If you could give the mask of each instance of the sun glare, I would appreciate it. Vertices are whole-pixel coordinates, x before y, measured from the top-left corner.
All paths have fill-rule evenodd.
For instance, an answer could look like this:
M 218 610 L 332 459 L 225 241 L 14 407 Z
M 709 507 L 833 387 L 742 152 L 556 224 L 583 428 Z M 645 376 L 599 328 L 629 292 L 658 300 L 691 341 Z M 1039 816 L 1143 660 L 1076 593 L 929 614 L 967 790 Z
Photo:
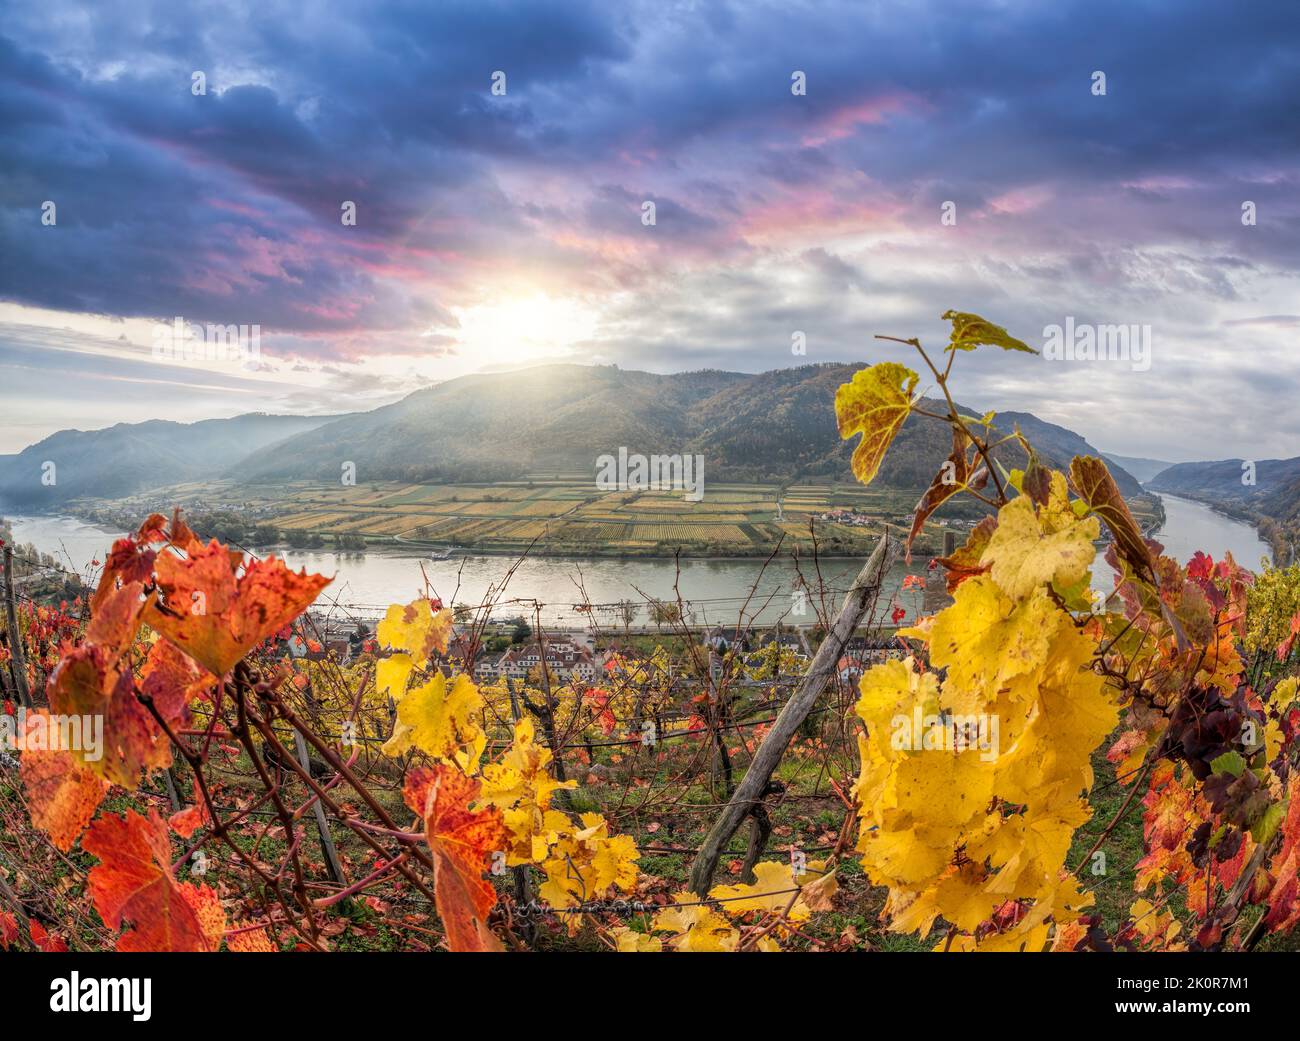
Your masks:
M 572 299 L 558 299 L 539 293 L 531 296 L 511 297 L 455 310 L 460 326 L 456 333 L 463 355 L 480 364 L 520 363 L 567 356 L 575 353 L 579 345 L 592 338 L 597 318 L 588 307 Z

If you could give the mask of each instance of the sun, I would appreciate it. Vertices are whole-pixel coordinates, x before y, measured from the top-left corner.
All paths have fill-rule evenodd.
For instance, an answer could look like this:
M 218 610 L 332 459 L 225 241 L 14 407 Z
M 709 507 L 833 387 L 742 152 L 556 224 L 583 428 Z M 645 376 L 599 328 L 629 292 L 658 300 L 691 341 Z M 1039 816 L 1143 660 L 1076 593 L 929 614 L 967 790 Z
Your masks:
M 453 310 L 459 322 L 456 334 L 462 354 L 478 364 L 515 364 L 580 355 L 586 342 L 591 340 L 596 326 L 596 315 L 588 306 L 572 298 L 556 298 L 540 292 L 528 295 L 516 295 Z

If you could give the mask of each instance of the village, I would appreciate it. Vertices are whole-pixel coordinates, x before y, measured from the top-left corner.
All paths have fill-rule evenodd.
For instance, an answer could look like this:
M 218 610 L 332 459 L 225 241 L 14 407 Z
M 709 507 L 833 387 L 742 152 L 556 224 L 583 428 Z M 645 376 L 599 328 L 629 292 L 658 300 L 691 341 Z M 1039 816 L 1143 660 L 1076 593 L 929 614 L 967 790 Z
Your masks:
M 595 687 L 609 675 L 644 672 L 657 652 L 667 651 L 671 668 L 684 667 L 687 653 L 682 633 L 664 631 L 662 635 L 594 633 L 585 629 L 549 629 L 538 639 L 523 618 L 490 622 L 475 635 L 470 626 L 459 626 L 438 664 L 443 674 L 470 673 L 478 684 L 490 684 L 504 679 L 516 683 L 541 682 Z M 711 630 L 692 635 L 707 653 L 713 670 L 727 657 L 750 670 L 763 661 L 781 661 L 780 673 L 798 677 L 806 670 L 822 634 L 809 627 L 773 627 L 759 631 L 716 626 Z M 365 654 L 386 658 L 391 652 L 377 643 L 374 622 L 321 614 L 312 618 L 321 640 L 294 635 L 282 647 L 294 659 L 350 662 Z M 856 683 L 866 669 L 888 659 L 912 653 L 890 628 L 861 630 L 848 640 L 835 670 L 842 683 Z M 780 646 L 779 654 L 771 652 L 774 643 Z

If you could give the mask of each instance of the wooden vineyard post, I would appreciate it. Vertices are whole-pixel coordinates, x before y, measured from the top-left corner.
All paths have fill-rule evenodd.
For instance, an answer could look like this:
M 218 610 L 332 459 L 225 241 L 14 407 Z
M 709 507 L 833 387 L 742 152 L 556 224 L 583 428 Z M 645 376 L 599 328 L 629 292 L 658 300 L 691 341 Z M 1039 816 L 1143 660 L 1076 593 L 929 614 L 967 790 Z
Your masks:
M 180 798 L 173 773 L 173 767 L 167 767 L 162 771 L 167 795 L 173 813 L 177 812 L 183 807 Z
M 31 709 L 33 705 L 27 682 L 24 651 L 17 621 L 16 604 L 16 594 L 13 578 L 13 550 L 11 546 L 5 545 L 3 553 L 5 604 L 9 644 L 14 667 L 14 679 L 22 706 Z
M 319 835 L 321 850 L 331 877 L 336 884 L 346 887 L 348 884 L 329 829 L 327 816 L 321 799 L 317 798 L 314 802 L 313 808 Z M 311 774 L 310 759 L 305 739 L 299 730 L 295 727 L 294 736 L 297 759 L 307 775 Z
M 845 647 L 863 617 L 875 603 L 891 562 L 894 548 L 886 532 L 854 581 L 836 618 L 819 647 L 808 670 L 775 720 L 760 746 L 746 774 L 708 834 L 693 864 L 690 877 L 690 888 L 701 897 L 707 897 L 722 852 L 744 820 L 760 808 L 772 776 L 794 735 L 809 714 L 836 668 Z

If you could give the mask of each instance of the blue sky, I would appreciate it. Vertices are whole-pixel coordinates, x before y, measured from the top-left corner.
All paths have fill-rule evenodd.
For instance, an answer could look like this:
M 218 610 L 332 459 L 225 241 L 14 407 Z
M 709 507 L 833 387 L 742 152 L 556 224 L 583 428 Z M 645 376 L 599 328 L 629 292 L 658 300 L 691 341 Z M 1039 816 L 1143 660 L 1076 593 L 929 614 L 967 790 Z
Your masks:
M 715 367 L 754 371 L 811 361 L 905 359 L 870 338 L 880 332 L 940 341 L 945 308 L 979 311 L 1036 345 L 1053 322 L 1150 325 L 1151 368 L 982 354 L 962 359 L 957 394 L 979 408 L 1025 409 L 1075 428 L 1106 449 L 1172 459 L 1300 453 L 1296 335 L 1300 327 L 1300 4 L 1176 2 L 578 3 L 21 3 L 0 24 L 0 452 L 14 451 L 56 429 L 155 418 L 194 420 L 248 411 L 331 412 L 376 406 L 437 379 L 555 359 L 670 371 Z M 261 358 L 255 366 L 172 364 L 152 357 L 153 327 L 179 315 L 192 322 L 259 325 Z M 795 331 L 806 334 L 807 355 L 790 354 Z M 345 201 L 357 206 L 355 227 L 339 220 Z M 56 203 L 56 225 L 42 224 L 43 202 Z M 1255 203 L 1256 223 L 1242 224 L 1242 203 Z M 944 202 L 955 203 L 956 224 L 941 223 Z M 793 73 L 805 75 L 806 95 L 791 93 Z M 644 202 L 656 204 L 655 225 L 642 224 Z M 492 93 L 493 73 L 505 73 L 505 94 Z

